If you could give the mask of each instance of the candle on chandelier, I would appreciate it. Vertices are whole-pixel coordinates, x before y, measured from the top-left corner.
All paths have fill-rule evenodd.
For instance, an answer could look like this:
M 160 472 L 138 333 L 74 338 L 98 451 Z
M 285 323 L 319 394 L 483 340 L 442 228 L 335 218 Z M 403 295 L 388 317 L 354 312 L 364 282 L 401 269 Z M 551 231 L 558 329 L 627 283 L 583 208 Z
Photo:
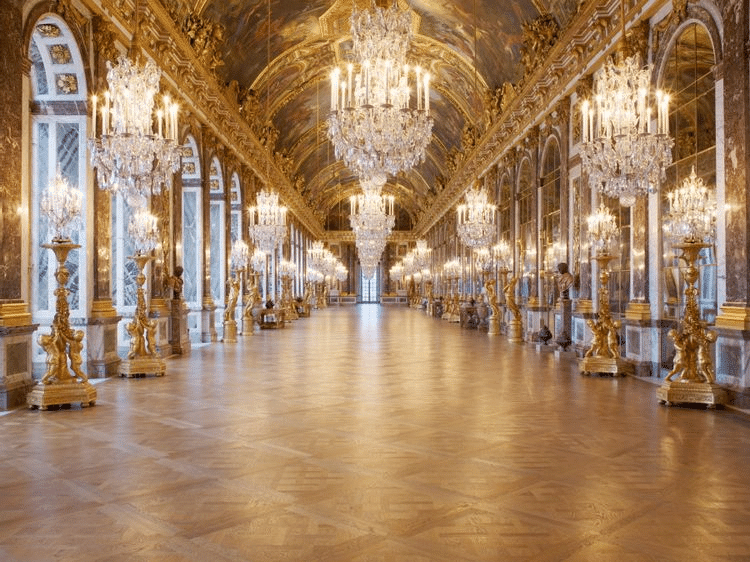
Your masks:
M 335 67 L 331 74 L 331 111 L 338 111 L 338 101 L 339 81 L 340 69 Z
M 584 100 L 582 104 L 581 112 L 582 118 L 582 142 L 588 142 L 589 120 L 589 104 L 588 100 Z
M 92 128 L 93 134 L 92 136 L 96 137 L 96 123 L 97 103 L 98 99 L 96 95 L 92 95 Z
M 424 107 L 427 114 L 429 114 L 430 110 L 430 74 L 425 72 L 424 81 Z
M 346 98 L 344 101 L 347 107 L 353 107 L 353 94 L 354 96 L 353 87 L 353 64 L 349 62 L 348 66 L 347 89 L 349 96 L 348 104 Z
M 110 111 L 110 95 L 109 91 L 105 91 L 105 103 L 102 109 L 102 135 L 109 134 L 109 129 L 110 125 L 109 121 Z
M 416 70 L 416 96 L 417 100 L 416 106 L 417 110 L 421 110 L 422 106 L 422 86 L 421 67 L 417 65 Z

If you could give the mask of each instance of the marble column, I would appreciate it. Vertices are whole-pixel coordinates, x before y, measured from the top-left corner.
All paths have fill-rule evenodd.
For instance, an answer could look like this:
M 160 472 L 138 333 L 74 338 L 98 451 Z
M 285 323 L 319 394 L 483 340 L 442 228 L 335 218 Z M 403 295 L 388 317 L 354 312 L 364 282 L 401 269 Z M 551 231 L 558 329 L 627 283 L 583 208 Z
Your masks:
M 112 246 L 111 237 L 112 212 L 111 207 L 111 194 L 96 187 L 96 178 L 93 174 L 93 206 L 93 249 L 92 255 L 93 265 L 93 297 L 90 314 L 86 326 L 87 360 L 86 370 L 90 377 L 117 376 L 121 359 L 118 354 L 117 329 L 121 317 L 114 308 L 111 296 L 111 283 L 112 269 L 111 250 Z
M 203 132 L 201 146 L 202 157 L 201 178 L 202 221 L 203 227 L 202 239 L 203 265 L 203 286 L 202 291 L 203 295 L 201 317 L 201 342 L 206 343 L 219 341 L 215 323 L 215 317 L 216 305 L 213 300 L 211 292 L 211 238 L 210 215 L 210 163 L 212 155 L 208 147 L 209 130 L 206 126 L 202 126 Z
M 746 3 L 736 2 L 720 2 L 724 27 L 723 40 L 723 60 L 717 72 L 723 80 L 724 137 L 716 140 L 724 146 L 724 186 L 726 286 L 726 302 L 718 302 L 720 309 L 716 322 L 718 336 L 716 354 L 717 358 L 716 371 L 717 382 L 740 388 L 747 388 L 750 384 L 750 371 L 747 367 L 750 363 L 750 289 L 748 277 L 748 255 L 750 251 L 750 240 L 748 219 L 750 215 L 750 200 L 748 196 L 748 177 L 750 170 L 750 75 L 747 62 L 747 47 L 748 7 Z
M 652 342 L 659 341 L 659 329 L 653 326 L 651 319 L 651 308 L 648 297 L 649 293 L 649 274 L 647 266 L 649 262 L 649 231 L 648 198 L 638 198 L 635 205 L 630 210 L 631 241 L 630 262 L 630 292 L 621 334 L 626 340 L 624 356 L 633 365 L 637 376 L 651 376 L 653 364 Z
M 24 80 L 28 80 L 30 65 L 27 58 L 20 56 L 23 51 L 22 31 L 23 27 L 22 0 L 3 0 L 0 4 L 0 19 L 3 23 L 3 32 L 0 36 L 0 74 L 5 77 L 0 93 L 0 113 L 3 117 L 0 141 L 0 244 L 2 259 L 0 270 L 0 409 L 6 409 L 25 403 L 27 394 L 33 384 L 31 354 L 33 333 L 37 327 L 32 321 L 23 289 L 25 281 L 23 273 L 26 269 L 21 257 L 24 253 L 22 234 L 28 226 L 24 223 L 29 213 L 19 212 L 25 203 L 22 194 L 23 171 L 22 167 L 24 143 L 23 130 Z

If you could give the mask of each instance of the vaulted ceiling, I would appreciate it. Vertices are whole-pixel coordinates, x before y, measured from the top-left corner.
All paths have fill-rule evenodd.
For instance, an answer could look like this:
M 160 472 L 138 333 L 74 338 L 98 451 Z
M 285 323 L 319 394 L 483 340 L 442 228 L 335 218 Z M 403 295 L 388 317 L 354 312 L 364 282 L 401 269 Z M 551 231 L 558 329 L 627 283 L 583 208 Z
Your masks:
M 292 172 L 304 180 L 299 186 L 305 198 L 318 216 L 325 216 L 331 208 L 358 189 L 357 179 L 336 159 L 326 135 L 326 123 L 330 101 L 328 77 L 333 67 L 347 60 L 350 35 L 349 22 L 353 1 L 362 9 L 371 3 L 367 0 L 194 0 L 193 11 L 202 17 L 224 25 L 223 64 L 216 70 L 228 84 L 235 80 L 240 90 L 251 89 L 256 93 L 259 113 L 270 119 L 279 133 L 274 150 L 290 157 Z M 429 70 L 433 77 L 431 104 L 435 125 L 424 163 L 396 178 L 390 178 L 385 190 L 396 196 L 401 205 L 416 220 L 434 197 L 436 181 L 447 176 L 446 157 L 450 151 L 460 148 L 462 132 L 466 125 L 479 126 L 483 117 L 485 92 L 507 82 L 516 83 L 524 75 L 521 64 L 522 24 L 545 14 L 553 14 L 562 28 L 575 10 L 578 0 L 398 0 L 400 8 L 412 10 L 416 30 L 408 60 Z

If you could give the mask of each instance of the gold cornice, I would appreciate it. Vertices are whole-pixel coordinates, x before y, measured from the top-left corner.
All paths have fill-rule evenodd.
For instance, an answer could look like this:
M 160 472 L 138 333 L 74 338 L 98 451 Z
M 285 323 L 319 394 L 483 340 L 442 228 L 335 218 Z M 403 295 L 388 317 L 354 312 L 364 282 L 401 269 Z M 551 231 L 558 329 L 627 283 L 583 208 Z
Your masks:
M 451 178 L 447 187 L 437 198 L 418 223 L 415 229 L 419 235 L 424 235 L 456 204 L 466 188 L 510 148 L 519 142 L 530 128 L 541 123 L 558 101 L 574 91 L 579 78 L 592 70 L 605 54 L 616 47 L 620 27 L 618 19 L 619 0 L 610 0 L 605 4 L 599 5 L 589 2 L 583 3 L 579 12 L 565 29 L 542 63 L 516 87 L 517 93 L 486 134 L 478 140 L 477 146 L 461 163 Z M 636 0 L 635 4 L 630 6 L 626 18 L 629 22 L 635 13 L 646 20 L 649 15 L 642 12 L 650 0 Z
M 27 303 L 20 301 L 0 302 L 0 327 L 13 327 L 28 326 L 32 324 L 32 317 L 28 309 Z
M 750 308 L 738 306 L 729 306 L 725 305 L 720 307 L 720 313 L 716 316 L 715 327 L 720 328 L 744 331 L 750 330 Z

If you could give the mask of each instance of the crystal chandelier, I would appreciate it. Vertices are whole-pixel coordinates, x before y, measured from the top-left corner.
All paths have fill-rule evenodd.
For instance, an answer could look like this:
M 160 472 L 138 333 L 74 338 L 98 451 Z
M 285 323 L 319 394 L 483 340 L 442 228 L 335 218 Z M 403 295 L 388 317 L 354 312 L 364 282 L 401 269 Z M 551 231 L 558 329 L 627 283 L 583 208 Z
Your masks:
M 416 246 L 413 250 L 413 261 L 415 269 L 420 271 L 429 269 L 432 254 L 432 250 L 428 248 L 426 240 L 422 239 L 416 241 Z
M 358 239 L 360 232 L 369 231 L 382 231 L 387 236 L 395 225 L 394 204 L 394 197 L 390 195 L 382 195 L 372 190 L 365 190 L 362 194 L 351 196 L 350 201 L 351 212 L 350 217 L 350 224 Z
M 172 102 L 168 96 L 163 96 L 163 106 L 156 111 L 156 131 L 154 131 L 154 116 L 155 98 L 159 90 L 160 71 L 154 62 L 149 60 L 143 66 L 122 55 L 114 66 L 108 61 L 107 87 L 101 107 L 101 135 L 97 138 L 97 115 L 99 100 L 97 96 L 92 97 L 92 129 L 94 136 L 89 139 L 92 166 L 97 169 L 97 182 L 100 187 L 114 194 L 122 193 L 134 207 L 151 195 L 160 193 L 163 186 L 168 189 L 172 186 L 172 176 L 180 168 L 180 151 L 177 145 L 177 104 Z
M 495 222 L 496 206 L 488 202 L 487 192 L 477 185 L 466 192 L 464 204 L 458 206 L 458 220 L 457 231 L 464 245 L 473 248 L 487 247 L 492 243 L 496 234 Z
M 483 247 L 474 249 L 474 262 L 476 267 L 479 272 L 486 273 L 490 271 L 494 265 L 492 253 L 488 247 Z
M 53 242 L 70 241 L 70 230 L 80 227 L 81 221 L 82 192 L 70 186 L 58 170 L 55 180 L 42 195 L 40 207 L 49 224 Z
M 320 270 L 324 262 L 326 251 L 324 248 L 324 245 L 322 241 L 314 241 L 311 248 L 307 250 L 308 256 L 309 267 L 314 270 Z
M 717 209 L 715 200 L 712 193 L 705 184 L 703 180 L 697 176 L 694 167 L 689 177 L 684 180 L 682 184 L 667 194 L 669 205 L 669 213 L 664 225 L 665 230 L 672 239 L 687 243 L 706 242 L 712 240 L 715 234 L 716 216 Z
M 128 234 L 132 238 L 136 254 L 141 255 L 145 255 L 149 254 L 157 247 L 158 239 L 157 217 L 151 213 L 146 208 L 141 207 L 132 214 L 128 226 Z
M 337 263 L 335 270 L 335 279 L 341 283 L 345 281 L 348 277 L 348 270 L 342 263 Z
M 404 265 L 400 262 L 391 267 L 389 274 L 391 281 L 398 283 L 402 280 L 404 273 Z
M 595 95 L 593 105 L 586 99 L 582 106 L 582 136 L 581 153 L 583 169 L 588 173 L 590 185 L 610 197 L 618 198 L 623 206 L 632 206 L 637 198 L 656 191 L 660 182 L 665 176 L 665 168 L 671 164 L 673 140 L 669 136 L 669 96 L 660 91 L 655 92 L 656 114 L 654 114 L 650 92 L 651 68 L 643 67 L 639 54 L 627 58 L 621 54 L 618 64 L 608 62 L 597 78 L 594 88 Z M 656 131 L 652 122 L 652 117 L 656 117 Z
M 602 203 L 596 213 L 587 217 L 588 230 L 593 248 L 597 254 L 610 255 L 613 249 L 613 245 L 616 243 L 619 231 L 615 217 L 607 206 Z
M 256 247 L 267 254 L 271 254 L 275 248 L 284 242 L 287 234 L 286 217 L 287 207 L 279 205 L 278 193 L 262 189 L 256 196 L 256 206 L 249 208 L 249 229 L 250 235 Z
M 507 240 L 503 239 L 492 247 L 494 263 L 501 269 L 508 269 L 513 256 L 511 247 Z
M 296 264 L 290 260 L 282 259 L 279 263 L 279 273 L 281 277 L 289 278 L 293 278 L 296 274 Z
M 443 266 L 443 273 L 447 279 L 456 279 L 460 277 L 461 273 L 461 264 L 457 259 L 453 259 L 446 262 Z
M 247 267 L 250 257 L 249 247 L 244 240 L 238 239 L 233 244 L 230 255 L 230 259 L 231 269 L 238 270 L 243 270 Z
M 397 173 L 411 168 L 423 160 L 425 150 L 431 139 L 433 121 L 430 115 L 430 75 L 419 67 L 412 70 L 406 63 L 406 55 L 412 38 L 411 13 L 407 10 L 401 11 L 395 2 L 388 8 L 377 7 L 373 0 L 369 10 L 358 10 L 355 4 L 351 18 L 354 57 L 356 62 L 347 66 L 345 76 L 338 67 L 331 73 L 331 114 L 328 121 L 328 136 L 334 145 L 336 158 L 343 160 L 346 166 L 361 178 Z M 412 97 L 408 82 L 413 73 L 416 82 L 415 95 Z

